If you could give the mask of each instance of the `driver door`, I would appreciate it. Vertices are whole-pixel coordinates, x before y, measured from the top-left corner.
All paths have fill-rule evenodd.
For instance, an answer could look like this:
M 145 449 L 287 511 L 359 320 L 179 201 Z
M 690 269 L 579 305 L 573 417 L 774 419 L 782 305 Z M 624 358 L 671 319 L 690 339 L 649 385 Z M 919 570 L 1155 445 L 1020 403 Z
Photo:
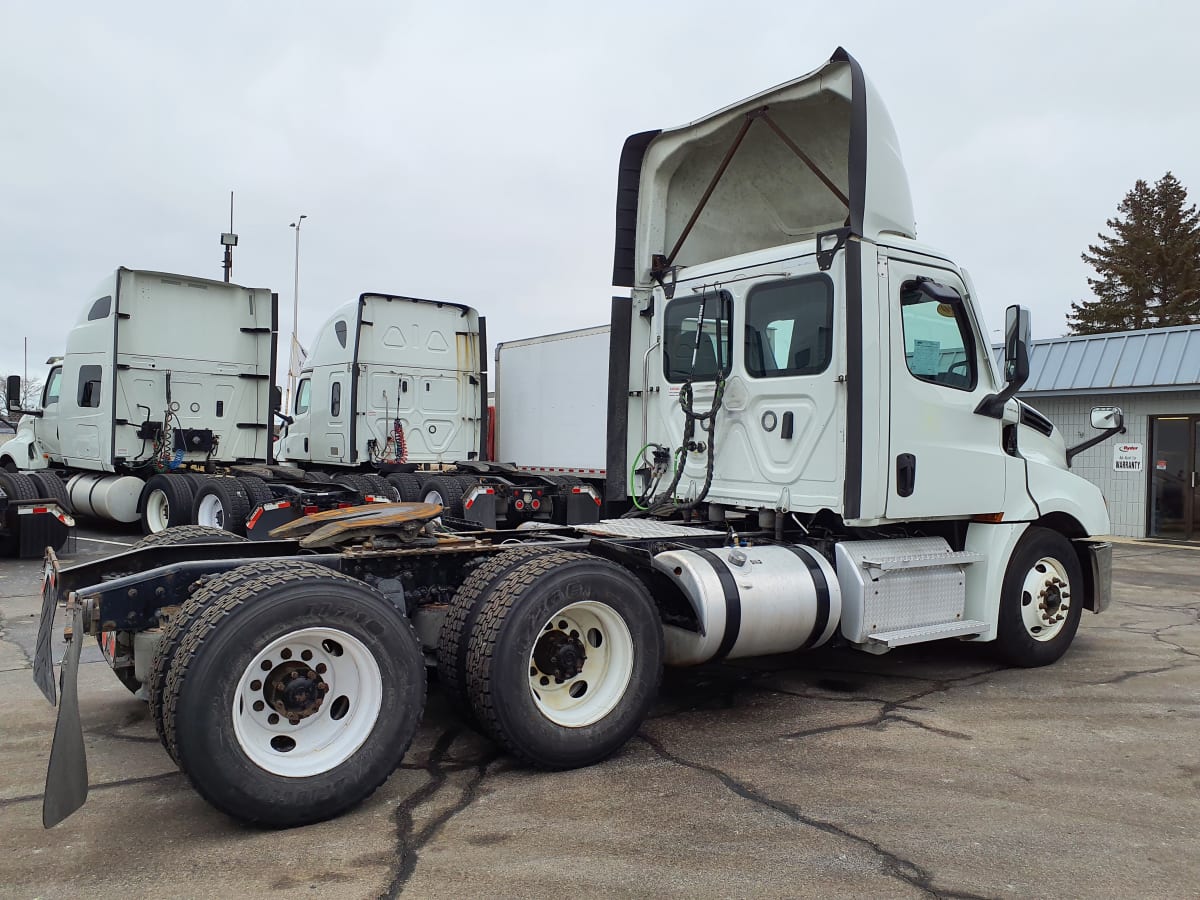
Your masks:
M 890 352 L 890 432 L 886 517 L 899 520 L 935 517 L 958 517 L 999 512 L 1004 510 L 1006 459 L 1002 446 L 1002 421 L 973 412 L 983 398 L 996 390 L 985 354 L 988 350 L 969 304 L 965 285 L 955 271 L 893 256 L 887 259 L 891 327 Z M 950 300 L 940 300 L 919 288 L 923 278 L 950 289 Z
M 59 365 L 52 368 L 47 378 L 42 397 L 42 416 L 35 420 L 35 433 L 43 451 L 49 453 L 52 459 L 61 459 L 61 443 L 59 433 L 59 417 L 60 405 L 59 401 L 62 379 L 63 366 Z

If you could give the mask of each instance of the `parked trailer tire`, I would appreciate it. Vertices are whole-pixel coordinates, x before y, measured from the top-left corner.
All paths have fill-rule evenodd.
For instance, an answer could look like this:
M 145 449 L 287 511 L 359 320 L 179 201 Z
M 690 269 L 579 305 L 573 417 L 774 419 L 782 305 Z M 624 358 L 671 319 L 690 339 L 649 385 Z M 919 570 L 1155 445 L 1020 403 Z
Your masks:
M 642 582 L 621 566 L 596 557 L 577 558 L 577 554 L 553 551 L 516 565 L 491 591 L 470 638 L 468 654 L 468 690 L 475 715 L 490 736 L 524 762 L 547 769 L 575 768 L 595 763 L 619 749 L 634 734 L 654 703 L 662 673 L 663 634 L 655 606 Z
M 173 527 L 188 525 L 192 522 L 192 510 L 194 495 L 191 482 L 182 475 L 159 474 L 152 477 L 146 484 L 139 504 L 141 508 L 141 525 L 144 534 L 156 534 Z
M 1053 663 L 1064 654 L 1072 642 L 1080 622 L 1085 588 L 1081 565 L 1071 541 L 1054 530 L 1032 526 L 1021 536 L 1010 559 L 1003 582 L 995 650 L 1002 660 L 1013 666 L 1036 667 Z
M 464 486 L 456 476 L 436 475 L 425 479 L 422 485 L 422 500 L 427 503 L 433 503 L 441 505 L 446 515 L 453 518 L 461 518 L 464 514 L 463 502 Z
M 246 489 L 237 478 L 226 476 L 211 476 L 196 491 L 192 514 L 192 521 L 198 525 L 223 529 L 244 536 L 246 520 L 250 510 L 250 503 Z
M 424 707 L 425 677 L 422 649 L 410 622 L 381 593 L 346 575 L 299 562 L 266 571 L 259 565 L 241 567 L 204 588 L 210 596 L 205 615 L 192 618 L 170 664 L 162 699 L 162 720 L 168 746 L 197 791 L 213 806 L 242 821 L 285 828 L 334 818 L 372 794 L 398 765 L 416 733 Z
M 479 614 L 497 585 L 512 569 L 528 560 L 544 555 L 548 552 L 546 545 L 524 547 L 519 545 L 486 560 L 467 576 L 454 595 L 439 633 L 437 653 L 437 671 L 439 683 L 452 704 L 467 718 L 474 720 L 468 689 L 467 665 L 470 637 L 477 625 Z M 561 556 L 571 555 L 587 558 L 586 554 L 568 554 L 560 551 Z
M 401 473 L 397 472 L 386 475 L 386 480 L 396 488 L 402 502 L 421 502 L 425 498 L 421 488 L 421 480 L 415 473 Z

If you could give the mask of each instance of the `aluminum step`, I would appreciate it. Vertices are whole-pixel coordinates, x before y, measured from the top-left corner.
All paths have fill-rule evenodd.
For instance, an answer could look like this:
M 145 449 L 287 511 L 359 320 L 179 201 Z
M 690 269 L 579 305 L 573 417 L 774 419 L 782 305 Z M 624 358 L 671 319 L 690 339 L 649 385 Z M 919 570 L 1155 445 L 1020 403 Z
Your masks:
M 864 559 L 861 564 L 865 568 L 874 569 L 884 572 L 888 571 L 958 565 L 974 563 L 986 559 L 983 554 L 970 551 L 951 552 L 914 555 L 895 559 L 882 559 L 878 561 Z
M 941 639 L 981 633 L 989 627 L 985 622 L 973 620 L 956 620 L 956 621 L 872 634 L 868 636 L 868 642 L 880 644 L 890 648 Z

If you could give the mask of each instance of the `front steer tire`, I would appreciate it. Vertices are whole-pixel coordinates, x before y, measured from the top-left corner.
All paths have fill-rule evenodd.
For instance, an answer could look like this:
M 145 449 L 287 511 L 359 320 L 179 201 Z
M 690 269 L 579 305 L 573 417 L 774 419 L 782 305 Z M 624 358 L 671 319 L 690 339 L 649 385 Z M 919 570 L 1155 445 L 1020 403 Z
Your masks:
M 1016 667 L 1038 667 L 1054 663 L 1067 651 L 1079 627 L 1085 595 L 1085 586 L 1081 564 L 1072 542 L 1060 533 L 1043 527 L 1031 526 L 1019 539 L 1011 557 L 1003 579 L 996 640 L 994 650 L 1001 661 Z
M 246 566 L 216 578 L 206 586 L 202 612 L 191 619 L 173 656 L 164 685 L 161 716 L 167 745 L 197 791 L 214 807 L 242 821 L 274 827 L 292 827 L 322 821 L 341 814 L 373 793 L 399 764 L 417 731 L 424 705 L 425 679 L 422 649 L 410 623 L 381 593 L 350 577 L 310 564 L 291 561 L 264 571 L 262 565 Z M 256 712 L 257 696 L 269 691 L 271 683 L 290 684 L 289 675 L 299 667 L 298 681 L 309 677 L 302 670 L 322 659 L 328 691 L 317 706 L 294 723 L 284 720 L 268 727 L 269 707 Z
M 468 646 L 467 689 L 476 718 L 489 735 L 523 762 L 545 769 L 569 769 L 594 764 L 618 750 L 636 732 L 655 700 L 662 673 L 663 634 L 655 606 L 643 584 L 625 568 L 601 558 L 553 550 L 519 564 L 494 586 L 480 613 Z

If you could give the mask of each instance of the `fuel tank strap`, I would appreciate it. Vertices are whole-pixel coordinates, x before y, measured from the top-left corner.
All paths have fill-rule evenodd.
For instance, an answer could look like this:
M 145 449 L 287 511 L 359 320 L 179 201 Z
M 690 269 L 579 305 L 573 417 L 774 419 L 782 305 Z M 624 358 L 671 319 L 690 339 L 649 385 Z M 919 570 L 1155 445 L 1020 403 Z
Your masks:
M 812 633 L 801 646 L 801 650 L 811 648 L 823 635 L 828 625 L 830 610 L 830 594 L 827 580 L 823 570 L 812 556 L 813 552 L 804 547 L 792 545 L 782 545 L 802 560 L 808 570 L 815 588 L 816 612 Z
M 711 565 L 719 580 L 725 597 L 726 611 L 725 627 L 722 639 L 711 661 L 723 660 L 734 647 L 740 634 L 741 622 L 741 613 L 740 592 L 732 574 L 728 568 L 714 553 L 702 548 L 688 546 L 688 550 L 702 558 Z

